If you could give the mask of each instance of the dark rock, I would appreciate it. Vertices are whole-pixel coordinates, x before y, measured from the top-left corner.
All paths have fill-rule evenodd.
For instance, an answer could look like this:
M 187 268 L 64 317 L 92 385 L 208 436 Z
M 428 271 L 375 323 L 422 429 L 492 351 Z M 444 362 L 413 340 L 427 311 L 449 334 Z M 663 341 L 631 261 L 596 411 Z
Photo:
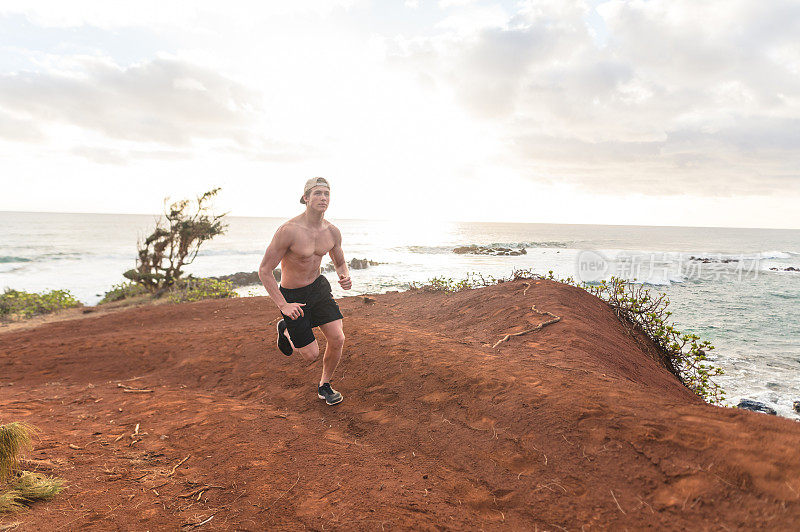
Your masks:
M 800 401 L 794 401 L 793 404 L 793 410 L 798 413 L 800 413 Z
M 800 268 L 796 268 L 792 266 L 783 269 L 775 267 L 770 267 L 769 269 L 773 271 L 781 271 L 796 272 L 800 272 Z
M 365 269 L 370 266 L 375 266 L 381 264 L 381 263 L 373 261 L 366 259 L 359 259 L 353 258 L 348 264 L 350 269 Z
M 723 264 L 739 262 L 739 259 L 731 258 L 718 258 L 700 257 L 690 256 L 688 259 L 706 264 L 711 263 L 725 263 Z
M 767 414 L 772 415 L 777 415 L 776 411 L 772 408 L 764 403 L 763 403 L 749 399 L 741 399 L 737 407 L 741 409 L 745 409 L 753 411 Z
M 363 302 L 366 304 L 371 304 L 375 302 L 376 300 L 373 298 L 366 296 L 363 297 Z
M 252 272 L 238 272 L 234 274 L 227 275 L 216 277 L 210 277 L 213 279 L 223 281 L 229 281 L 234 287 L 238 287 L 256 285 L 260 285 L 262 284 L 257 271 Z M 273 275 L 279 283 L 281 276 L 280 269 L 273 270 Z
M 522 247 L 515 249 L 503 247 L 480 246 L 474 245 L 455 247 L 452 251 L 457 254 L 472 254 L 481 255 L 504 256 L 518 256 L 527 254 L 526 248 Z
M 348 263 L 349 269 L 354 270 L 365 269 L 370 266 L 375 266 L 384 263 L 377 262 L 366 259 L 362 259 L 352 258 Z M 320 269 L 324 273 L 331 272 L 335 271 L 335 267 L 333 263 L 329 263 Z

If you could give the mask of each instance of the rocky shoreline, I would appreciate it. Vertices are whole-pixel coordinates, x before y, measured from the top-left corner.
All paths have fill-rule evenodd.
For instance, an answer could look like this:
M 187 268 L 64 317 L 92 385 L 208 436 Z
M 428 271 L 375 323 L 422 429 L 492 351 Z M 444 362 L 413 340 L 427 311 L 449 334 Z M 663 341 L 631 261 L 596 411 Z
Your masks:
M 528 254 L 525 248 L 521 246 L 518 248 L 512 248 L 497 246 L 481 246 L 473 244 L 471 245 L 457 247 L 453 249 L 453 253 L 460 254 L 488 255 L 491 256 L 518 256 Z
M 262 284 L 257 271 L 251 272 L 238 272 L 233 274 L 211 277 L 208 278 L 220 281 L 228 281 L 236 288 L 258 285 Z M 377 262 L 367 259 L 352 258 L 348 263 L 349 270 L 360 270 L 379 265 L 384 263 Z M 335 268 L 332 263 L 328 263 L 321 268 L 321 273 L 335 272 Z M 281 269 L 277 268 L 273 270 L 273 275 L 278 283 L 281 279 Z

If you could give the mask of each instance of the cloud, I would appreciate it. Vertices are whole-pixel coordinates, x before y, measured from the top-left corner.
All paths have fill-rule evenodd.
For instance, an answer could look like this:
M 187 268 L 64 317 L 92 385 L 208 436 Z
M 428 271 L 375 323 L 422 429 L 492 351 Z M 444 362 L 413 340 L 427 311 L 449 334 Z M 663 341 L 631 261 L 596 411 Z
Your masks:
M 190 152 L 178 150 L 128 150 L 114 149 L 92 146 L 80 146 L 72 149 L 71 153 L 99 164 L 112 165 L 126 165 L 133 161 L 149 160 L 172 161 L 190 159 L 192 156 Z
M 0 108 L 28 118 L 39 124 L 65 124 L 100 133 L 106 137 L 125 140 L 154 142 L 176 146 L 188 145 L 195 139 L 226 139 L 236 143 L 245 143 L 248 136 L 247 127 L 258 107 L 258 97 L 242 85 L 207 69 L 174 59 L 158 58 L 123 69 L 108 60 L 92 57 L 80 58 L 80 69 L 21 72 L 0 75 Z
M 242 2 L 234 9 L 229 5 L 213 0 L 176 0 L 169 2 L 158 0 L 140 0 L 134 4 L 122 4 L 115 2 L 98 2 L 94 0 L 73 0 L 68 3 L 58 0 L 27 0 L 23 3 L 11 0 L 0 0 L 0 15 L 22 14 L 38 25 L 48 27 L 73 27 L 92 26 L 106 29 L 132 26 L 165 28 L 188 27 L 210 20 L 237 20 L 244 25 L 282 16 L 322 16 L 340 9 L 352 9 L 365 0 L 306 0 L 299 2 L 264 2 L 256 1 Z
M 800 193 L 800 49 L 795 40 L 800 31 L 800 3 L 779 0 L 768 9 L 755 2 L 742 0 L 698 3 L 690 0 L 612 0 L 597 8 L 608 35 L 599 43 L 590 21 L 599 17 L 587 1 L 526 2 L 503 22 L 488 21 L 465 32 L 444 28 L 438 35 L 398 42 L 390 51 L 392 61 L 442 91 L 451 91 L 464 110 L 483 122 L 486 129 L 499 137 L 507 149 L 496 161 L 510 166 L 533 180 L 568 181 L 591 189 L 601 184 L 607 191 L 632 190 L 649 194 L 676 194 L 690 188 L 708 195 L 763 193 L 766 186 Z
M 44 139 L 44 135 L 40 129 L 29 119 L 21 119 L 16 117 L 10 113 L 0 109 L 0 139 L 12 141 L 25 142 L 39 142 Z

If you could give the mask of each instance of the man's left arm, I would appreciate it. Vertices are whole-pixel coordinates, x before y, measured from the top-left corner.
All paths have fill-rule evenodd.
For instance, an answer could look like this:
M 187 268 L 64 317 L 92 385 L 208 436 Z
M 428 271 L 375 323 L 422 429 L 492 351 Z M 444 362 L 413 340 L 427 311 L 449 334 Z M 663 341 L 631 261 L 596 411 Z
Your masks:
M 331 225 L 331 231 L 334 237 L 334 245 L 329 254 L 334 266 L 336 272 L 339 278 L 339 283 L 344 290 L 351 290 L 352 284 L 347 263 L 344 257 L 342 246 L 342 239 L 340 231 L 335 227 Z

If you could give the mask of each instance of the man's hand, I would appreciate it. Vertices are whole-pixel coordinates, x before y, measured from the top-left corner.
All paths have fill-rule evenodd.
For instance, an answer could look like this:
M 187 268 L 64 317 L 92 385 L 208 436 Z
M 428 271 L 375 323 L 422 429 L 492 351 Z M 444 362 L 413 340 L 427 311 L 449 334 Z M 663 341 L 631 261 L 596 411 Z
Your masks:
M 339 277 L 339 281 L 338 281 L 341 287 L 345 290 L 349 290 L 352 286 L 352 282 L 350 277 L 349 276 L 341 275 L 340 273 Z
M 279 309 L 286 316 L 293 320 L 297 319 L 304 315 L 302 308 L 306 304 L 298 303 L 287 303 Z

